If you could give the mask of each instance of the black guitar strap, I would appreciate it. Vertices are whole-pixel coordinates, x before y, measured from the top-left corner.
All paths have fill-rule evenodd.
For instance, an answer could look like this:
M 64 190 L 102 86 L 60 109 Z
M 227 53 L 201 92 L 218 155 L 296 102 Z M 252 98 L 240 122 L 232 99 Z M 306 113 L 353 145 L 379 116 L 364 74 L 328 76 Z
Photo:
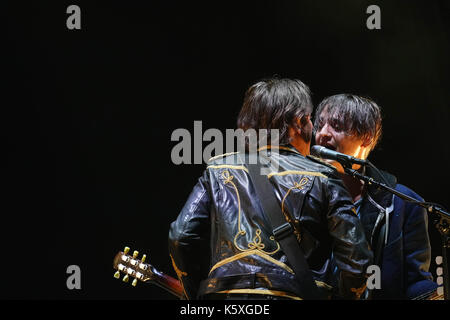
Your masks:
M 274 238 L 280 245 L 283 251 L 286 255 L 300 284 L 301 290 L 301 298 L 308 300 L 321 300 L 326 297 L 320 295 L 319 290 L 313 279 L 312 273 L 307 263 L 306 259 L 294 233 L 293 227 L 285 218 L 281 211 L 280 205 L 276 198 L 271 184 L 267 176 L 261 174 L 261 164 L 248 164 L 249 174 L 255 187 L 257 195 L 261 202 L 265 216 L 267 217 L 272 226 Z

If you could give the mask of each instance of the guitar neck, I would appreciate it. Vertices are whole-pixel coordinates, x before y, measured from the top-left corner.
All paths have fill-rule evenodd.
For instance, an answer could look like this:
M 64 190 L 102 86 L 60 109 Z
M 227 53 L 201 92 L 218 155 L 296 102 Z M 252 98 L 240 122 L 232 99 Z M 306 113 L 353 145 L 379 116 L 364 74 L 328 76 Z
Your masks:
M 176 296 L 180 299 L 185 299 L 185 296 L 184 292 L 183 287 L 180 281 L 153 268 L 153 275 L 152 279 L 147 282 L 153 283 L 164 289 L 172 294 Z

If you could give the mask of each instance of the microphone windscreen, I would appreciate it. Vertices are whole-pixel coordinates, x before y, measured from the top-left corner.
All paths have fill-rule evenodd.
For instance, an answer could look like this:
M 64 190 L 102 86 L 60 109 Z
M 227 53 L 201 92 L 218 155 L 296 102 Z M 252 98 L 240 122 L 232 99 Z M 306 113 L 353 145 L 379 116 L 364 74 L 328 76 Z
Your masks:
M 317 145 L 315 145 L 311 147 L 310 152 L 313 156 L 320 157 L 320 152 L 323 148 L 324 147 Z

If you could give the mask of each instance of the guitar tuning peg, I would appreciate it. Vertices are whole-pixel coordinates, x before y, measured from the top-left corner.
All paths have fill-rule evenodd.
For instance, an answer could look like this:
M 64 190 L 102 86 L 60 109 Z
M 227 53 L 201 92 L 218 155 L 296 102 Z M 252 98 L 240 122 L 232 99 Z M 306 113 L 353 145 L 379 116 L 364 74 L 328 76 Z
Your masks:
M 133 254 L 132 258 L 133 256 L 133 259 L 136 259 L 139 253 L 138 251 L 134 251 Z
M 141 262 L 144 263 L 146 259 L 146 255 L 144 254 L 142 257 Z
M 136 278 L 135 278 L 132 283 L 132 286 L 136 287 L 134 286 L 136 286 L 138 281 L 137 280 Z
M 114 278 L 119 279 L 120 277 L 120 272 L 118 271 L 114 273 Z
M 122 282 L 128 282 L 129 280 L 129 276 L 127 275 L 125 275 L 122 280 L 124 281 Z
M 130 251 L 130 248 L 129 247 L 125 247 L 124 249 L 124 253 L 125 255 L 129 253 L 128 252 Z

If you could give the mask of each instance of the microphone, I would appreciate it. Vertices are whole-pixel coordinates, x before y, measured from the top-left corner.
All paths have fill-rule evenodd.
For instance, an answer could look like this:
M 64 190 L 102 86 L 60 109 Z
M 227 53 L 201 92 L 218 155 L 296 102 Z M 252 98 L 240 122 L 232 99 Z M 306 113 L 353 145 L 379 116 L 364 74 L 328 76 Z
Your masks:
M 315 146 L 312 146 L 310 151 L 312 155 L 325 159 L 335 160 L 335 161 L 347 163 L 352 163 L 362 165 L 366 165 L 368 161 L 361 159 L 357 158 L 341 153 L 328 149 L 322 146 L 317 145 L 313 145 Z

